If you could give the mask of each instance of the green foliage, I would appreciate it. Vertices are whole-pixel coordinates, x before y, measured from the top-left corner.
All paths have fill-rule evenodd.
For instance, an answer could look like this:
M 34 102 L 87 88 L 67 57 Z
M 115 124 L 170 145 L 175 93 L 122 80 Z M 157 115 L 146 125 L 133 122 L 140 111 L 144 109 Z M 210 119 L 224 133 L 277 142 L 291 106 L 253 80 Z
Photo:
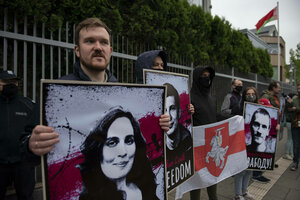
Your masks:
M 71 24 L 76 24 L 88 17 L 98 17 L 104 21 L 112 30 L 113 34 L 119 34 L 125 37 L 130 41 L 133 50 L 133 46 L 142 46 L 143 50 L 150 43 L 152 50 L 161 47 L 169 53 L 175 59 L 171 62 L 177 62 L 183 57 L 193 62 L 195 66 L 208 64 L 212 66 L 227 67 L 232 67 L 244 72 L 254 72 L 260 74 L 266 77 L 272 77 L 273 70 L 270 62 L 270 58 L 267 52 L 263 50 L 254 48 L 250 41 L 239 31 L 231 28 L 231 24 L 223 18 L 217 16 L 213 17 L 209 13 L 205 13 L 202 8 L 194 5 L 190 5 L 186 0 L 92 0 L 28 0 L 0 0 L 0 4 L 2 8 L 8 8 L 10 12 L 17 12 L 21 20 L 25 16 L 35 16 L 35 21 L 47 23 L 48 31 L 55 31 L 67 21 Z M 298 48 L 298 54 L 293 52 L 295 63 L 300 63 L 296 56 L 300 54 Z
M 296 48 L 295 50 L 291 49 L 290 50 L 290 63 L 294 65 L 296 72 L 296 83 L 300 83 L 300 43 L 298 43 Z M 290 69 L 286 70 L 289 71 L 289 70 Z

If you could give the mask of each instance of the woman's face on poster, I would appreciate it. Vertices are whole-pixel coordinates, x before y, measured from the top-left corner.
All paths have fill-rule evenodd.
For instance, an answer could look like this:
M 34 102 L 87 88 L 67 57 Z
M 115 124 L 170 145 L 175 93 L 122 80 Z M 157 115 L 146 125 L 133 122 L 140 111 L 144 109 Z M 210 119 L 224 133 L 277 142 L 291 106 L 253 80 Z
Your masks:
M 125 177 L 131 169 L 133 164 L 136 150 L 136 146 L 134 138 L 134 131 L 132 125 L 130 121 L 127 117 L 120 117 L 115 120 L 108 129 L 106 141 L 103 146 L 103 159 L 100 163 L 101 168 L 105 176 L 106 176 L 110 179 L 117 179 Z

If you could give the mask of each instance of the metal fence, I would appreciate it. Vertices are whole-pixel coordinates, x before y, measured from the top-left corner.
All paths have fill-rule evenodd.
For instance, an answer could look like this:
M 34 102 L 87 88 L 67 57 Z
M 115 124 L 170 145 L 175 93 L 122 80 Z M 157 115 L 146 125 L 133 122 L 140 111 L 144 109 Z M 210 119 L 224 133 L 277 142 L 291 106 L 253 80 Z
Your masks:
M 73 69 L 72 66 L 75 61 L 74 44 L 74 39 L 75 25 L 71 25 L 67 22 L 56 31 L 51 31 L 43 24 L 36 23 L 34 18 L 29 20 L 26 15 L 21 21 L 17 17 L 17 13 L 10 13 L 4 8 L 3 17 L 3 24 L 0 24 L 0 41 L 3 45 L 0 46 L 0 58 L 2 61 L 2 66 L 0 63 L 0 68 L 13 70 L 18 76 L 23 78 L 23 95 L 36 100 L 37 92 L 39 88 L 39 83 L 40 79 L 56 79 L 64 75 L 71 73 Z M 146 44 L 136 44 L 134 45 L 125 38 L 116 34 L 112 35 L 112 43 L 113 51 L 110 65 L 110 69 L 120 82 L 127 83 L 136 83 L 135 70 L 135 62 L 139 54 L 145 51 L 154 49 L 156 48 Z M 178 63 L 169 63 L 170 71 L 188 74 L 192 68 Z M 184 59 L 181 59 L 181 63 L 185 63 Z M 169 60 L 173 61 L 170 55 Z
M 23 81 L 23 95 L 36 100 L 40 79 L 55 79 L 72 72 L 72 66 L 75 61 L 74 44 L 74 39 L 75 25 L 71 25 L 67 22 L 56 31 L 51 31 L 43 24 L 38 24 L 34 18 L 30 19 L 25 16 L 22 20 L 18 19 L 16 13 L 9 13 L 6 8 L 2 14 L 3 22 L 0 26 L 0 41 L 3 45 L 0 48 L 0 60 L 2 60 L 2 66 L 0 63 L 0 68 L 13 70 Z M 136 83 L 135 68 L 135 63 L 138 55 L 146 50 L 158 49 L 148 44 L 134 44 L 124 37 L 114 34 L 112 37 L 112 43 L 113 51 L 110 65 L 110 69 L 120 82 L 127 83 Z M 219 108 L 224 95 L 231 90 L 231 81 L 236 78 L 240 79 L 244 82 L 244 86 L 253 86 L 257 88 L 260 94 L 266 88 L 272 79 L 267 79 L 259 75 L 251 73 L 247 74 L 237 71 L 234 69 L 216 67 L 216 77 L 214 81 L 212 94 L 217 97 L 217 103 Z M 169 71 L 191 75 L 193 67 L 193 63 L 185 60 L 182 58 L 173 62 L 172 56 L 168 54 L 168 61 Z M 287 93 L 295 91 L 295 88 L 285 83 L 281 83 L 282 92 Z

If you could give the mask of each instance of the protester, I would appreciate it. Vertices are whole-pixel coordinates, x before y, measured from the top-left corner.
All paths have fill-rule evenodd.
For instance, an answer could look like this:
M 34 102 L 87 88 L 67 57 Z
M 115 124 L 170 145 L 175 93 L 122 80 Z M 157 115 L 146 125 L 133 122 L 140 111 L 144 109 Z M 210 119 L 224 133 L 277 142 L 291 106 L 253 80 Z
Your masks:
M 107 68 L 110 62 L 112 52 L 110 30 L 102 21 L 97 18 L 87 18 L 78 24 L 75 31 L 75 52 L 79 60 L 74 63 L 74 72 L 61 78 L 63 80 L 94 81 L 99 83 L 110 82 L 117 82 L 116 78 L 109 72 Z M 49 152 L 53 149 L 55 144 L 59 142 L 59 134 L 55 132 L 53 128 L 48 126 L 38 125 L 33 130 L 29 142 L 29 148 L 35 155 L 43 155 Z M 169 131 L 169 116 L 165 114 L 160 117 L 159 124 L 164 131 Z
M 300 152 L 300 103 L 299 99 L 300 91 L 300 83 L 297 84 L 297 89 L 298 95 L 297 95 L 293 97 L 293 101 L 292 103 L 288 103 L 288 110 L 291 114 L 292 112 L 292 131 L 293 149 L 293 163 L 290 169 L 295 172 L 298 168 Z
M 243 88 L 243 84 L 241 80 L 237 79 L 234 79 L 232 82 L 232 91 L 226 95 L 222 104 L 221 109 L 221 114 L 226 118 L 232 117 L 233 116 L 239 114 L 241 102 L 241 93 Z
M 268 87 L 268 90 L 263 91 L 263 93 L 259 102 L 260 104 L 265 105 L 269 105 L 275 107 L 279 109 L 280 107 L 280 102 L 278 96 L 277 96 L 280 92 L 280 84 L 276 81 L 274 81 L 270 83 Z M 261 175 L 264 173 L 261 171 L 253 171 L 253 175 L 252 180 L 262 183 L 267 183 L 271 180 Z M 276 128 L 278 130 L 280 129 L 280 125 L 279 123 Z M 280 110 L 279 112 L 279 116 L 278 118 L 280 123 Z M 275 167 L 278 167 L 277 163 L 276 165 L 275 163 Z
M 136 66 L 136 73 L 137 83 L 142 84 L 144 80 L 143 79 L 143 69 L 151 69 L 155 70 L 168 71 L 167 60 L 167 53 L 161 50 L 150 50 L 152 51 L 147 51 L 140 54 L 137 59 Z M 190 114 L 193 114 L 194 112 L 194 107 L 191 103 L 189 109 Z
M 276 95 L 280 94 L 281 88 L 279 82 L 275 81 L 274 81 L 270 83 L 268 87 L 268 90 L 264 90 L 262 94 L 261 99 L 265 99 L 269 100 L 269 101 L 271 105 L 272 106 L 279 109 L 278 112 L 278 123 L 276 129 L 278 132 L 280 129 L 281 113 L 282 113 L 280 109 L 280 101 L 278 96 Z
M 283 127 L 284 125 L 287 129 L 287 140 L 285 146 L 285 156 L 284 154 L 283 158 L 289 160 L 293 160 L 293 144 L 291 128 L 292 124 L 292 113 L 291 113 L 287 110 L 289 109 L 288 104 L 291 104 L 293 101 L 293 97 L 297 94 L 291 93 L 287 95 L 285 99 L 286 99 L 286 102 L 284 112 L 285 117 L 284 118 Z M 280 130 L 284 131 L 282 129 L 282 128 Z
M 156 187 L 155 176 L 152 170 L 152 167 L 147 155 L 146 143 L 140 130 L 139 123 L 129 111 L 125 111 L 121 106 L 111 108 L 98 123 L 83 143 L 81 150 L 84 156 L 84 162 L 79 166 L 82 177 L 84 187 L 80 195 L 80 200 L 100 199 L 117 199 L 121 200 L 126 199 L 153 200 L 158 199 L 156 195 Z
M 250 200 L 254 200 L 254 197 L 249 193 L 247 189 L 248 187 L 251 174 L 251 171 L 249 170 L 245 170 L 239 173 L 234 176 L 235 192 L 235 198 L 233 199 L 240 200 L 246 199 Z M 239 114 L 241 115 L 243 114 L 244 106 L 244 102 L 248 102 L 257 103 L 258 101 L 258 95 L 257 91 L 255 87 L 247 87 L 243 92 L 242 97 Z
M 274 107 L 278 108 L 278 122 L 276 127 L 277 133 L 280 130 L 281 114 L 282 113 L 280 109 L 280 101 L 278 96 L 276 95 L 280 94 L 281 88 L 280 83 L 276 81 L 274 81 L 270 83 L 268 87 L 268 90 L 263 91 L 261 98 L 265 98 L 265 99 L 269 100 L 270 104 Z M 278 166 L 278 164 L 275 164 L 275 168 L 279 167 Z M 277 135 L 279 135 L 278 133 Z
M 26 129 L 39 122 L 38 121 L 34 114 L 33 109 L 35 103 L 28 98 L 18 95 L 18 88 L 20 79 L 11 71 L 2 71 L 0 74 L 0 109 L 1 113 L 0 118 L 0 181 L 0 200 L 4 199 L 8 185 L 13 181 L 18 200 L 33 200 L 33 192 L 35 184 L 35 166 L 40 161 L 39 157 L 26 157 L 23 153 L 21 148 L 21 139 Z
M 215 76 L 215 72 L 213 68 L 207 66 L 205 67 L 199 67 L 194 69 L 193 74 L 193 82 L 191 90 L 191 101 L 195 108 L 195 112 L 193 115 L 193 125 L 198 126 L 212 123 L 217 122 L 216 98 L 210 95 L 210 90 L 212 83 L 213 79 Z M 217 194 L 217 184 L 207 187 L 207 192 L 210 200 L 214 200 L 218 199 Z M 202 190 L 198 189 L 190 192 L 190 200 L 199 200 L 201 191 Z
M 280 94 L 280 90 L 281 90 L 279 82 L 275 81 L 274 81 L 270 83 L 268 87 L 268 90 L 264 90 L 262 94 L 261 98 L 264 98 L 270 101 L 270 103 L 272 106 L 277 108 L 280 109 L 280 101 L 277 95 Z
M 136 64 L 136 71 L 137 83 L 143 83 L 143 69 L 150 69 L 166 71 L 168 70 L 167 61 L 167 55 L 164 51 L 160 50 L 150 50 L 152 51 L 147 51 L 140 54 L 137 59 Z

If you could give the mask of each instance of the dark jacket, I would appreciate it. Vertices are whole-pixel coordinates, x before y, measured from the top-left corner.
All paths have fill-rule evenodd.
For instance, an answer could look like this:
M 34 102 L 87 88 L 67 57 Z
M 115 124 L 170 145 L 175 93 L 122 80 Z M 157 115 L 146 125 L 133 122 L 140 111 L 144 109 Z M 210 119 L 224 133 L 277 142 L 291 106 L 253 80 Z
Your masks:
M 300 118 L 299 115 L 300 117 L 300 109 L 299 96 L 297 95 L 293 97 L 293 102 L 291 103 L 287 103 L 287 108 L 296 107 L 296 110 L 294 111 L 288 111 L 290 115 L 292 126 L 292 127 L 296 128 L 300 128 L 297 126 L 295 125 L 297 125 Z M 298 120 L 297 118 L 298 115 Z
M 223 116 L 227 118 L 231 117 L 235 115 L 238 115 L 240 110 L 241 99 L 241 95 L 238 93 L 234 91 L 233 91 L 229 93 L 225 96 L 225 97 L 221 107 L 221 111 Z
M 215 98 L 210 95 L 210 91 L 212 82 L 214 77 L 215 77 L 215 72 L 213 68 L 209 67 L 200 67 L 193 70 L 193 82 L 191 90 L 191 102 L 194 106 L 195 112 L 193 115 L 193 124 L 194 126 L 198 126 L 213 123 L 217 121 L 216 100 Z M 203 73 L 204 68 L 210 72 L 210 83 L 209 87 L 205 87 L 201 84 L 199 76 Z
M 150 51 L 144 52 L 138 56 L 136 63 L 136 71 L 137 83 L 143 84 L 143 69 L 152 69 L 152 65 L 154 60 L 156 57 L 156 56 L 160 56 L 161 57 L 164 64 L 164 71 L 166 71 L 168 70 L 167 61 L 167 55 L 164 51 L 158 50 L 154 50 Z
M 28 98 L 17 95 L 9 99 L 1 95 L 0 96 L 0 109 L 1 113 L 0 118 L 0 164 L 9 164 L 13 163 L 29 161 L 28 157 L 23 154 L 22 143 L 22 137 L 26 130 L 31 128 L 38 122 L 38 118 L 34 115 L 34 111 L 33 111 L 35 103 Z

